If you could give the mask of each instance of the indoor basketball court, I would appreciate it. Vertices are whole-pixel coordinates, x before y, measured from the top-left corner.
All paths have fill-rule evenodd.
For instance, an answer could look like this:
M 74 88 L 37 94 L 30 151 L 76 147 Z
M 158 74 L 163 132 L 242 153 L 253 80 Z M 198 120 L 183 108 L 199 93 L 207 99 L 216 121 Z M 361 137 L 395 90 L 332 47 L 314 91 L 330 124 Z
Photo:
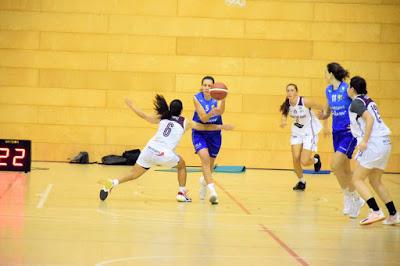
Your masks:
M 400 224 L 386 225 L 376 219 L 368 225 L 360 225 L 377 203 L 386 217 L 400 208 L 400 51 L 400 4 L 398 0 L 305 0 L 299 1 L 265 0 L 130 0 L 108 1 L 86 0 L 0 0 L 0 266 L 69 265 L 207 266 L 256 265 L 400 265 Z M 332 130 L 335 126 L 332 117 L 352 111 L 351 100 L 367 94 L 374 100 L 373 121 L 384 121 L 383 136 L 391 150 L 382 179 L 392 201 L 383 202 L 374 191 L 356 219 L 343 214 L 344 198 L 351 194 L 354 206 L 358 195 L 342 188 L 333 172 L 345 169 L 348 164 L 335 164 Z M 304 110 L 315 121 L 325 119 L 324 130 L 312 134 L 310 149 L 305 148 L 305 142 L 293 143 L 293 126 L 308 129 L 299 112 L 285 123 L 290 110 Z M 364 77 L 369 91 L 352 96 L 351 79 L 354 75 Z M 159 136 L 170 137 L 167 151 L 147 144 Z M 144 174 L 137 179 L 122 184 L 116 179 L 133 173 Z M 347 74 L 337 78 L 329 68 L 331 64 L 340 65 Z M 311 155 L 296 164 L 295 146 Z M 351 104 L 333 109 L 329 102 L 347 101 Z M 187 183 L 176 177 L 187 169 Z M 200 189 L 208 193 L 204 200 L 200 199 Z M 352 172 L 356 169 L 354 154 L 351 162 Z M 168 166 L 160 166 L 161 157 Z M 315 102 L 312 108 L 305 103 Z

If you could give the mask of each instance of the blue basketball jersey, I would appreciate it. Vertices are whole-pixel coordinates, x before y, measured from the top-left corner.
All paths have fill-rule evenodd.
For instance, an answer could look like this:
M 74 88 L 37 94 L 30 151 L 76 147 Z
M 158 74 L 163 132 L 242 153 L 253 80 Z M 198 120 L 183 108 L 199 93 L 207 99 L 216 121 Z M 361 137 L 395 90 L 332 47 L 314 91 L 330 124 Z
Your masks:
M 195 95 L 195 96 L 198 101 L 204 109 L 207 114 L 211 111 L 213 107 L 217 107 L 217 105 L 218 101 L 212 98 L 210 100 L 206 100 L 204 97 L 204 96 L 203 92 L 200 92 Z M 197 112 L 195 110 L 194 115 L 192 120 L 198 123 L 207 124 L 216 124 L 221 125 L 222 123 L 222 118 L 220 115 L 211 117 L 207 123 L 203 123 L 200 119 L 200 118 Z
M 333 89 L 333 85 L 329 85 L 326 89 L 326 95 L 330 109 L 331 109 L 333 119 L 332 124 L 332 128 L 333 132 L 344 131 L 349 131 L 350 120 L 349 117 L 349 107 L 352 101 L 352 99 L 348 96 L 347 92 L 348 84 L 344 82 L 342 82 L 336 90 Z

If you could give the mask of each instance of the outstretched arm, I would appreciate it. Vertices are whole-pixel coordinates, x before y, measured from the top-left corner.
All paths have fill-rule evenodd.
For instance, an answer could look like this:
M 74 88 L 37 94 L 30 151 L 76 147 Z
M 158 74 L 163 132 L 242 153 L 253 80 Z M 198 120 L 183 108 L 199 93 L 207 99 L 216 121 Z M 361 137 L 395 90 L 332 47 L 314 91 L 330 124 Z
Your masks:
M 193 128 L 200 131 L 205 130 L 228 130 L 226 131 L 233 130 L 234 128 L 234 126 L 230 124 L 217 125 L 215 124 L 203 124 L 197 123 L 193 121 L 187 121 L 186 128 L 186 130 Z
M 158 124 L 160 120 L 161 119 L 157 116 L 152 114 L 147 114 L 133 104 L 133 103 L 129 98 L 125 98 L 125 102 L 130 109 L 137 115 L 143 119 L 153 124 Z
M 319 110 L 323 112 L 326 108 L 321 104 L 318 104 L 308 98 L 305 98 L 304 96 L 303 101 L 305 107 L 314 109 Z

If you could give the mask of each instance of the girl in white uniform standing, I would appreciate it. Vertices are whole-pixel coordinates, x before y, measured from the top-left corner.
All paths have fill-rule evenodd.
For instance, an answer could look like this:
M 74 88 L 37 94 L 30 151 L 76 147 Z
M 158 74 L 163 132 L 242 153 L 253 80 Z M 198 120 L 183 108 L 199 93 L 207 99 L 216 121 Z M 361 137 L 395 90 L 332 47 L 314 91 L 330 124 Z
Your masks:
M 357 138 L 358 150 L 356 157 L 357 164 L 354 170 L 352 180 L 358 192 L 367 203 L 371 211 L 367 218 L 360 221 L 361 226 L 379 221 L 384 220 L 385 216 L 378 206 L 371 192 L 364 182 L 367 176 L 372 187 L 385 204 L 389 213 L 389 217 L 382 223 L 389 225 L 400 223 L 400 216 L 396 209 L 387 189 L 382 183 L 381 178 L 390 156 L 391 148 L 391 142 L 389 136 L 391 134 L 390 129 L 386 126 L 381 117 L 377 105 L 373 100 L 367 96 L 367 89 L 366 82 L 362 77 L 356 76 L 351 79 L 348 95 L 353 99 L 350 108 L 349 114 L 351 131 L 353 136 Z
M 299 190 L 304 191 L 306 187 L 306 182 L 303 176 L 303 170 L 302 166 L 314 165 L 314 169 L 317 173 L 321 168 L 321 160 L 319 154 L 312 155 L 312 153 L 317 151 L 318 135 L 322 128 L 321 124 L 311 109 L 312 108 L 323 110 L 323 106 L 314 103 L 310 100 L 304 97 L 298 95 L 298 87 L 294 84 L 288 84 L 286 88 L 287 97 L 284 103 L 281 105 L 280 110 L 282 114 L 281 127 L 285 127 L 287 123 L 287 116 L 290 116 L 293 120 L 291 131 L 291 147 L 294 170 L 298 178 L 298 183 L 293 188 L 293 190 Z
M 108 196 L 111 190 L 119 184 L 136 179 L 142 175 L 150 168 L 154 166 L 177 167 L 179 188 L 176 200 L 180 202 L 192 202 L 188 196 L 185 188 L 187 175 L 185 162 L 183 158 L 174 151 L 186 130 L 192 127 L 201 130 L 212 129 L 216 130 L 227 129 L 231 129 L 231 125 L 201 125 L 193 123 L 180 116 L 183 107 L 182 102 L 178 99 L 172 100 L 169 106 L 162 95 L 156 95 L 154 103 L 156 114 L 147 114 L 138 108 L 128 99 L 126 99 L 126 105 L 140 117 L 153 124 L 158 124 L 158 129 L 155 135 L 149 141 L 142 151 L 136 163 L 128 174 L 117 179 L 108 179 L 100 181 L 103 186 L 100 191 L 100 199 L 104 201 Z

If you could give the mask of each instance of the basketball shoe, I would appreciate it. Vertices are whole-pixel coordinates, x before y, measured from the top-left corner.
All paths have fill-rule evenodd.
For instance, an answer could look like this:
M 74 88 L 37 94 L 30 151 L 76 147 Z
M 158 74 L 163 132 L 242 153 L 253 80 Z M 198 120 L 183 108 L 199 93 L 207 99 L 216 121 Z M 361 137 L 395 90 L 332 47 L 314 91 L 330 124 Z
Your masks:
M 389 215 L 388 218 L 383 221 L 383 224 L 387 225 L 391 225 L 400 224 L 400 213 L 398 212 L 394 215 Z
M 304 183 L 300 181 L 293 187 L 293 190 L 297 190 L 304 191 L 306 188 L 306 183 Z
M 219 202 L 217 194 L 212 194 L 209 199 L 210 203 L 214 205 L 219 204 Z
M 314 162 L 314 170 L 315 172 L 319 172 L 321 168 L 322 164 L 319 154 L 315 154 L 314 157 L 315 158 L 318 160 L 315 164 Z
M 192 199 L 189 197 L 188 196 L 186 191 L 184 192 L 179 191 L 176 197 L 176 200 L 179 202 L 192 202 Z
M 365 200 L 364 200 L 360 197 L 356 195 L 355 194 L 352 198 L 352 202 L 350 210 L 348 214 L 350 218 L 354 218 L 358 217 L 359 214 L 361 209 L 365 204 Z
M 381 210 L 377 211 L 372 211 L 372 209 L 366 218 L 360 221 L 360 225 L 365 225 L 372 224 L 372 223 L 380 221 L 385 219 L 385 215 L 384 214 Z
M 98 182 L 103 185 L 103 186 L 100 191 L 99 196 L 102 201 L 104 201 L 108 196 L 114 186 L 113 185 L 112 179 L 105 179 L 107 180 L 102 180 Z

